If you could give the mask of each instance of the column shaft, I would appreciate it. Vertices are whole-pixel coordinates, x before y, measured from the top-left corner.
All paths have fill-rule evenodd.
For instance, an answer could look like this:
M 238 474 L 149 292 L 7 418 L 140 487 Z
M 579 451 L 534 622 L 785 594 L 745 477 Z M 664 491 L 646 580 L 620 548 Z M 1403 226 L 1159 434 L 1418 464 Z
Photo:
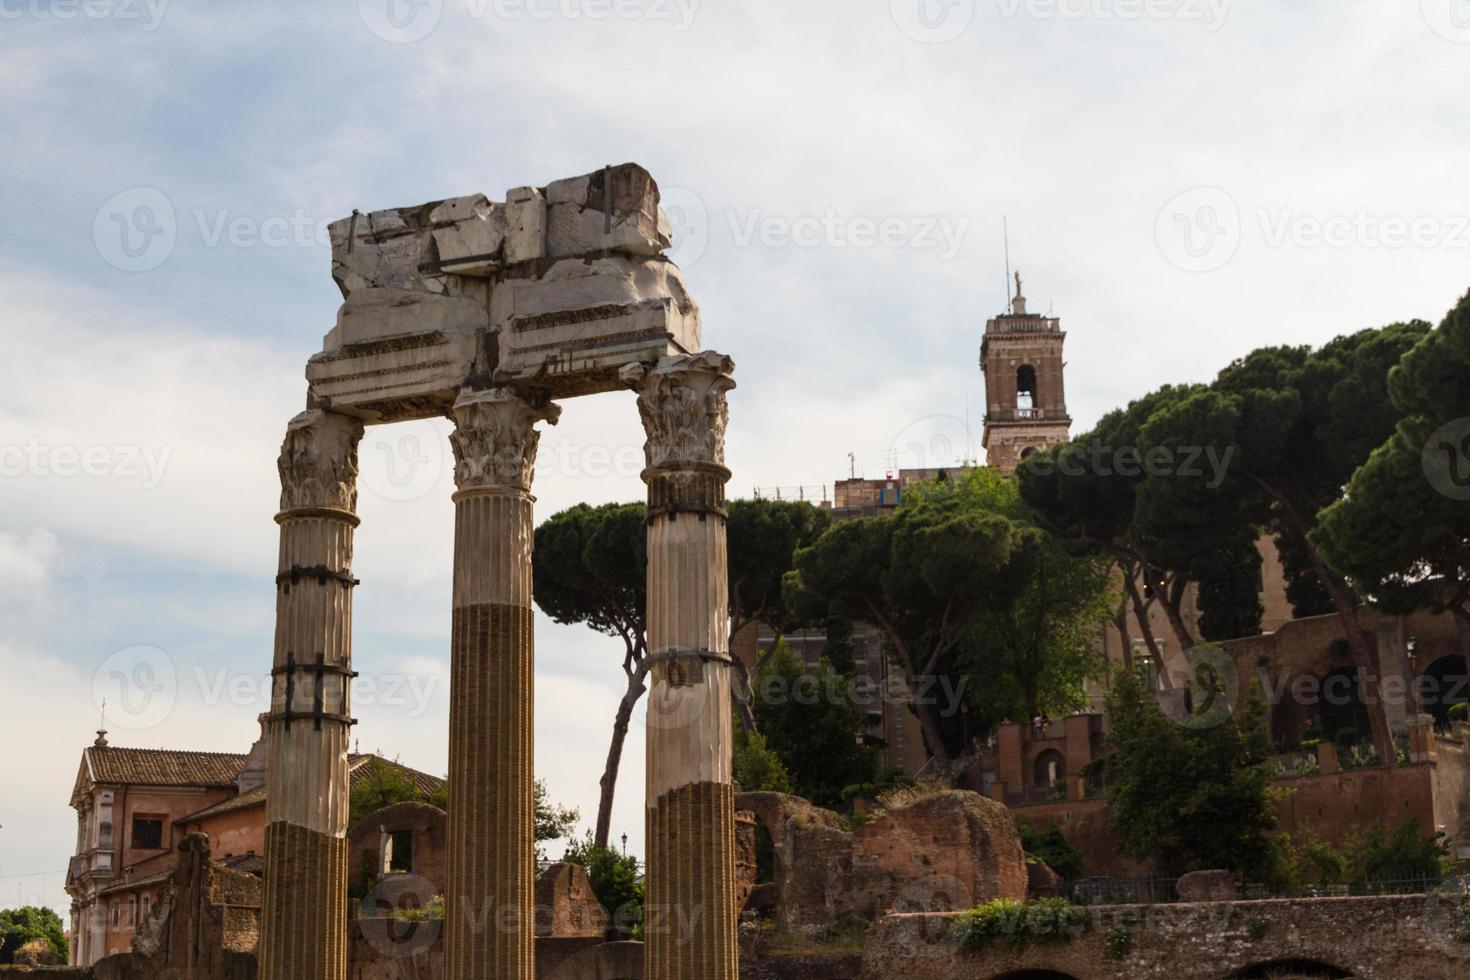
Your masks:
M 272 704 L 269 725 L 265 892 L 258 955 L 260 980 L 347 980 L 346 835 L 349 797 L 347 757 L 350 717 L 352 580 L 351 565 L 356 496 L 356 448 L 363 429 L 357 420 L 321 411 L 307 411 L 291 422 L 280 458 L 282 489 Z
M 648 641 L 651 661 L 647 740 L 647 905 L 645 973 L 648 980 L 737 980 L 738 970 L 734 793 L 731 769 L 732 724 L 729 656 L 725 488 L 730 473 L 722 467 L 726 391 L 732 386 L 730 359 L 708 353 L 664 360 L 651 370 L 630 372 L 624 376 L 635 387 L 648 436 Z
M 534 655 L 531 576 L 533 501 L 529 490 L 537 440 L 534 422 L 557 417 L 552 406 L 536 406 L 506 391 L 465 391 L 455 405 L 456 521 L 451 663 L 451 694 L 445 980 L 534 980 Z

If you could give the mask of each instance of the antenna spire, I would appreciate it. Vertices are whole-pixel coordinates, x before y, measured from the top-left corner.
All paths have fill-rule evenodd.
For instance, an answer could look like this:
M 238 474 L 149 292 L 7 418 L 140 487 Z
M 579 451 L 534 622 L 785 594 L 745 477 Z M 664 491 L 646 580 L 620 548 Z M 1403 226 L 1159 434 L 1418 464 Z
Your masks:
M 1006 276 L 1005 278 L 1006 284 L 1005 290 L 1008 297 L 1010 293 L 1009 281 L 1011 277 L 1009 257 L 1008 234 L 1008 217 L 1003 214 L 1003 234 Z M 1008 299 L 1007 309 L 1007 313 L 1013 312 L 1011 305 Z

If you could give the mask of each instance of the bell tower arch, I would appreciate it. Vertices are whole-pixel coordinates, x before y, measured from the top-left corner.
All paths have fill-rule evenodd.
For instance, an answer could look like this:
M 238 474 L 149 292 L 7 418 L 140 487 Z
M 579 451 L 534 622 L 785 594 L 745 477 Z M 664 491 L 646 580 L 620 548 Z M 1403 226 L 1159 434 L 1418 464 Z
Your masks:
M 1021 458 L 1030 453 L 1068 440 L 1071 421 L 1065 402 L 1063 348 L 1065 337 L 1058 318 L 1028 312 L 1018 270 L 1015 275 L 1015 293 L 1006 312 L 988 321 L 982 341 L 979 360 L 986 391 L 986 409 L 982 442 L 987 454 L 987 464 L 1010 476 Z

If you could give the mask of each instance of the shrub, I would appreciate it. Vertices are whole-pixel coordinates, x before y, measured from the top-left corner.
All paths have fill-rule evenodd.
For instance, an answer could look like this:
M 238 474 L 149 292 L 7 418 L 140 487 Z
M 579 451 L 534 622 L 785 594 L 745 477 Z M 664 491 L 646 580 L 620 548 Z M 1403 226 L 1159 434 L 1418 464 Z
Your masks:
M 1024 851 L 1043 861 L 1060 877 L 1067 880 L 1076 880 L 1084 875 L 1084 862 L 1082 853 L 1066 839 L 1059 828 L 1052 827 L 1040 832 L 1026 817 L 1016 816 L 1015 821 Z
M 992 900 L 959 915 L 954 923 L 952 936 L 961 949 L 981 949 L 997 942 L 1006 942 L 1017 946 L 1032 942 L 1066 942 L 1080 932 L 1086 921 L 1086 914 L 1060 897 L 1023 902 L 1009 899 Z
M 1451 705 L 1448 711 L 1448 718 L 1452 721 L 1470 721 L 1470 703 L 1461 702 Z

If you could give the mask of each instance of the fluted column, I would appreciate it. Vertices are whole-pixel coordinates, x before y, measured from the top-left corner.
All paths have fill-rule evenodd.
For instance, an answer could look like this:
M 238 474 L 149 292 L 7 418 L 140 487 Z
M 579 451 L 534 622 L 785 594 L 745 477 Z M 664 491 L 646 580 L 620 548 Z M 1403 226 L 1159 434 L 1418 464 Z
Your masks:
M 561 410 L 550 403 L 535 403 L 504 389 L 465 390 L 454 405 L 455 432 L 450 436 L 456 459 L 456 521 L 453 596 L 445 977 L 449 980 L 533 980 L 535 858 L 533 776 L 533 648 L 531 565 L 533 535 L 531 482 L 539 434 L 534 427 L 539 420 L 554 423 Z
M 730 358 L 705 351 L 697 355 L 666 358 L 650 369 L 635 365 L 625 369 L 622 378 L 635 389 L 647 436 L 644 478 L 648 488 L 648 639 L 651 664 L 647 738 L 647 845 L 645 977 L 649 980 L 736 980 L 738 972 L 734 797 L 731 763 L 731 711 L 725 489 L 730 473 L 723 465 L 728 390 L 734 387 Z
M 282 486 L 272 700 L 269 725 L 265 892 L 258 955 L 260 980 L 346 980 L 346 836 L 349 802 L 347 761 L 350 717 L 352 591 L 351 558 L 356 516 L 357 446 L 364 430 L 359 420 L 327 411 L 309 410 L 290 421 L 278 465 Z

